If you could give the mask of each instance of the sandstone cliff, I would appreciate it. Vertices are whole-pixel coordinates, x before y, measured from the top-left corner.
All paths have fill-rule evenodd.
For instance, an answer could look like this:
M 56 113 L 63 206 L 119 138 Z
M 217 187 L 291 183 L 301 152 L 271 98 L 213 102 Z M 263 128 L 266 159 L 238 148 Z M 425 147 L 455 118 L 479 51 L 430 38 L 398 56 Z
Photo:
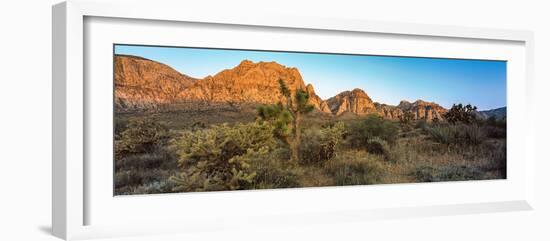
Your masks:
M 114 79 L 115 89 L 115 106 L 117 111 L 124 111 L 140 109 L 154 109 L 160 104 L 168 104 L 177 101 L 181 92 L 197 80 L 182 74 L 167 65 L 137 56 L 115 55 Z
M 315 92 L 314 87 L 310 84 L 306 85 L 298 69 L 284 66 L 275 62 L 261 62 L 255 63 L 248 60 L 244 60 L 239 65 L 234 68 L 224 70 L 213 76 L 209 76 L 201 80 L 197 81 L 182 92 L 179 100 L 183 102 L 207 102 L 213 104 L 228 104 L 235 105 L 247 103 L 266 104 L 275 104 L 286 100 L 281 94 L 279 80 L 283 80 L 291 91 L 293 96 L 298 89 L 307 91 L 310 95 L 310 99 L 309 103 L 314 106 L 316 110 L 321 112 L 330 113 L 327 105 L 323 101 Z
M 422 100 L 418 100 L 412 103 L 405 101 L 401 101 L 397 107 L 404 112 L 409 112 L 413 113 L 414 119 L 421 119 L 430 120 L 437 119 L 442 120 L 442 116 L 447 110 L 441 106 L 436 103 L 432 102 L 427 102 Z
M 338 115 L 348 112 L 355 113 L 353 114 L 363 115 L 376 112 L 376 107 L 375 109 L 374 103 L 371 99 L 363 90 L 357 88 L 351 91 L 345 91 L 331 98 L 326 101 L 328 106 L 333 114 Z
M 414 118 L 430 120 L 441 117 L 447 110 L 435 103 L 418 100 L 412 103 L 403 100 L 396 106 L 388 105 L 375 102 L 361 89 L 356 88 L 350 91 L 346 91 L 326 100 L 322 100 L 316 93 L 313 85 L 305 83 L 298 69 L 284 66 L 275 62 L 254 62 L 247 60 L 242 61 L 239 65 L 231 69 L 226 69 L 212 76 L 208 76 L 203 79 L 195 79 L 180 73 L 166 65 L 140 57 L 117 55 L 115 59 L 115 103 L 117 111 L 150 110 L 165 105 L 178 105 L 183 108 L 196 108 L 206 106 L 210 108 L 219 108 L 225 106 L 238 106 L 242 104 L 274 104 L 286 101 L 280 92 L 279 80 L 284 81 L 293 94 L 299 89 L 307 91 L 310 96 L 309 103 L 315 107 L 316 111 L 337 116 L 347 113 L 359 115 L 377 114 L 389 119 L 398 119 L 406 112 L 413 113 Z
M 413 114 L 413 118 L 416 120 L 424 119 L 430 121 L 436 118 L 442 119 L 442 114 L 448 110 L 435 103 L 418 100 L 412 103 L 405 101 L 401 101 L 399 105 L 395 106 L 373 102 L 369 96 L 361 89 L 355 89 L 351 91 L 345 91 L 331 98 L 326 101 L 331 111 L 335 115 L 340 115 L 347 112 L 353 113 L 358 115 L 377 114 L 385 118 L 397 120 L 405 113 L 409 112 Z

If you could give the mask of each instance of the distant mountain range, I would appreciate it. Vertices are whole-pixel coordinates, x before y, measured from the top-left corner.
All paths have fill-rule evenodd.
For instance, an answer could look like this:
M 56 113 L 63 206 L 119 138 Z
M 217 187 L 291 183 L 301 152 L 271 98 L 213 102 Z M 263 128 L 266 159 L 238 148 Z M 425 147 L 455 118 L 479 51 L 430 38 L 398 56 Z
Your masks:
M 231 69 L 226 69 L 212 76 L 208 76 L 202 79 L 197 79 L 178 72 L 169 66 L 161 63 L 140 57 L 125 55 L 115 55 L 115 112 L 130 112 L 144 110 L 154 110 L 161 106 L 176 104 L 182 108 L 196 108 L 200 106 L 217 106 L 249 104 L 274 104 L 285 101 L 279 89 L 279 79 L 283 80 L 292 92 L 301 89 L 306 90 L 310 96 L 310 104 L 314 106 L 317 112 L 338 116 L 347 113 L 362 115 L 375 113 L 389 119 L 397 119 L 406 112 L 412 113 L 415 119 L 425 119 L 430 121 L 436 118 L 442 119 L 442 115 L 448 110 L 436 103 L 419 100 L 411 102 L 403 100 L 396 106 L 374 102 L 363 90 L 358 88 L 340 93 L 335 96 L 325 100 L 321 99 L 315 92 L 313 85 L 305 83 L 298 69 L 284 66 L 275 62 L 254 62 L 247 60 L 242 61 L 239 65 Z M 507 114 L 505 107 L 498 109 L 480 112 L 480 116 L 484 118 L 494 115 L 500 117 Z
M 505 107 L 500 107 L 502 108 L 491 109 L 493 110 L 480 111 L 479 113 L 480 117 L 486 119 L 494 116 L 497 119 L 506 119 L 507 113 L 507 108 Z

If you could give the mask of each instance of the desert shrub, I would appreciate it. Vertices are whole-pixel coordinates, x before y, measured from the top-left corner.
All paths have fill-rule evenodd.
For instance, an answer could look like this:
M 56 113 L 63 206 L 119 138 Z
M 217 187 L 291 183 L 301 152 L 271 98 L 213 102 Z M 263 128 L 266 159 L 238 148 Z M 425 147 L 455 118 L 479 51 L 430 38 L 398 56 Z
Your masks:
M 115 188 L 119 188 L 127 186 L 136 186 L 142 184 L 142 179 L 138 176 L 133 174 L 133 172 L 128 170 L 124 170 L 126 171 L 120 171 L 116 172 L 114 178 Z
M 453 124 L 462 123 L 467 124 L 471 124 L 475 122 L 476 120 L 476 115 L 477 107 L 469 104 L 468 105 L 458 104 L 453 104 L 453 105 L 443 116 L 447 121 Z
M 380 183 L 384 175 L 384 171 L 381 162 L 377 156 L 370 155 L 363 151 L 353 151 L 351 152 L 346 152 L 325 164 L 324 168 L 328 175 L 333 177 L 336 185 L 360 185 Z
M 391 121 L 385 120 L 381 117 L 377 115 L 368 115 L 365 119 L 351 123 L 348 128 L 347 133 L 350 144 L 354 147 L 364 147 L 368 145 L 370 140 L 376 137 L 381 139 L 387 142 L 388 144 L 393 145 L 397 139 L 398 135 L 398 129 L 396 125 Z
M 423 120 L 418 120 L 415 125 L 415 128 L 424 130 L 428 125 L 426 120 L 422 119 Z
M 157 168 L 168 169 L 173 169 L 177 168 L 176 164 L 175 157 L 169 150 L 163 147 L 160 147 L 154 151 L 150 153 L 146 153 L 128 154 L 115 160 L 115 171 L 121 170 L 142 169 L 153 169 Z
M 369 139 L 366 145 L 366 148 L 369 153 L 376 154 L 384 155 L 388 153 L 389 149 L 389 146 L 386 141 L 378 137 L 374 137 L 370 139 Z
M 487 137 L 491 138 L 495 138 L 499 139 L 506 138 L 507 135 L 506 128 L 501 128 L 493 126 L 486 126 L 484 127 L 486 134 L 487 132 Z
M 418 182 L 429 182 L 452 181 L 477 180 L 484 178 L 484 173 L 478 168 L 474 166 L 456 165 L 442 167 L 438 168 L 434 168 L 429 166 L 422 165 L 417 167 L 412 173 Z
M 137 120 L 131 120 L 128 122 L 126 127 L 115 140 L 115 156 L 117 159 L 129 154 L 144 153 L 149 153 L 154 152 L 157 148 L 165 146 L 171 136 L 166 126 L 160 123 L 150 119 L 139 119 Z
M 174 172 L 170 170 L 156 169 L 133 169 L 131 170 L 122 170 L 115 172 L 114 181 L 115 185 L 115 189 L 130 188 L 148 184 L 155 182 L 166 181 Z
M 166 193 L 172 193 L 175 187 L 174 182 L 172 182 L 167 179 L 166 180 L 158 181 L 153 182 L 144 184 L 131 189 L 131 194 L 149 194 Z
M 507 157 L 506 142 L 493 142 L 495 143 L 486 142 L 484 148 L 485 149 L 490 150 L 489 161 L 484 164 L 482 168 L 486 171 L 496 172 L 500 178 L 506 178 L 507 162 Z
M 431 138 L 433 140 L 440 143 L 450 145 L 450 144 L 461 145 L 479 145 L 486 139 L 487 135 L 483 128 L 475 124 L 467 125 L 461 124 L 463 125 L 438 125 L 426 128 L 425 131 Z
M 412 112 L 406 111 L 408 112 L 402 113 L 404 114 L 400 116 L 399 119 L 400 124 L 405 125 L 411 125 L 414 119 L 414 114 Z
M 128 126 L 128 122 L 126 119 L 120 118 L 115 118 L 114 123 L 114 127 L 115 139 L 119 139 L 122 132 L 126 130 Z
M 459 132 L 458 128 L 455 126 L 443 125 L 439 125 L 437 126 L 429 127 L 425 129 L 425 131 L 431 138 L 433 140 L 440 143 L 445 144 L 454 144 L 458 141 Z
M 319 129 L 313 128 L 308 129 L 303 133 L 303 137 L 300 145 L 301 159 L 302 163 L 306 163 L 310 164 L 321 163 L 327 161 L 331 159 L 335 156 L 336 150 L 338 146 L 342 141 L 343 136 L 344 132 L 344 124 L 341 122 L 339 122 L 334 125 Z
M 301 174 L 295 165 L 290 165 L 285 161 L 289 155 L 288 150 L 284 149 L 277 149 L 263 159 L 252 162 L 250 167 L 256 174 L 251 187 L 253 189 L 262 189 L 285 188 L 299 187 L 300 185 L 299 179 Z
M 275 145 L 275 141 L 273 137 L 273 128 L 269 125 L 257 122 L 253 123 L 243 124 L 238 123 L 233 126 L 227 124 L 215 125 L 208 129 L 184 132 L 181 137 L 174 144 L 179 156 L 178 164 L 181 169 L 180 173 L 170 178 L 176 184 L 175 191 L 204 191 L 245 189 L 253 183 L 256 174 L 250 167 L 250 163 L 259 160 L 264 160 Z
M 478 145 L 482 143 L 487 138 L 487 134 L 483 128 L 479 126 L 474 124 L 475 125 L 462 125 L 460 129 L 460 135 L 466 144 L 473 145 Z
M 493 138 L 506 138 L 507 135 L 506 130 L 506 120 L 504 119 L 498 119 L 498 120 L 493 116 L 489 117 L 486 121 L 485 119 L 484 128 L 488 137 Z
M 419 166 L 411 173 L 412 177 L 413 175 L 417 181 L 418 182 L 431 182 L 436 181 L 435 178 L 435 170 L 433 167 L 427 166 L 421 165 L 423 166 Z
M 414 114 L 411 112 L 406 112 L 404 113 L 399 118 L 399 122 L 401 126 L 402 130 L 407 132 L 412 130 L 412 126 L 414 119 Z
M 115 158 L 114 162 L 115 174 L 114 178 L 115 186 L 115 193 L 120 194 L 126 194 L 133 193 L 133 189 L 143 185 L 168 179 L 173 171 L 169 171 L 177 168 L 174 154 L 169 151 L 166 147 L 171 134 L 165 126 L 149 119 L 141 119 L 137 120 L 131 120 L 127 123 L 121 122 L 124 127 L 114 127 L 123 129 L 115 139 Z

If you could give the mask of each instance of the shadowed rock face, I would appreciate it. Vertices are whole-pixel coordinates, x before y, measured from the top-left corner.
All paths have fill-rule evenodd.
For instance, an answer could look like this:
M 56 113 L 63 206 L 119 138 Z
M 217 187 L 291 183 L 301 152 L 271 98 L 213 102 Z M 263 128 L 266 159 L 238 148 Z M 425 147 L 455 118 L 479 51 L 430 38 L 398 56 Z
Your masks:
M 315 92 L 314 86 L 310 84 L 306 85 L 298 69 L 284 66 L 275 62 L 254 62 L 247 60 L 242 61 L 239 65 L 231 69 L 226 69 L 212 76 L 208 76 L 202 79 L 196 79 L 182 74 L 168 66 L 154 61 L 135 56 L 115 55 L 115 104 L 117 112 L 140 110 L 154 110 L 163 105 L 179 105 L 185 108 L 203 108 L 200 106 L 209 106 L 209 108 L 223 108 L 229 106 L 238 106 L 242 104 L 274 104 L 286 101 L 280 92 L 279 80 L 283 80 L 293 94 L 300 89 L 307 91 L 310 96 L 309 102 L 319 112 L 338 116 L 349 112 L 357 115 L 378 114 L 389 119 L 398 119 L 406 112 L 412 112 L 415 119 L 423 119 L 430 120 L 441 117 L 447 110 L 435 103 L 419 100 L 412 103 L 403 100 L 398 106 L 393 106 L 374 102 L 363 90 L 357 88 L 350 91 L 346 91 L 326 100 L 322 100 Z

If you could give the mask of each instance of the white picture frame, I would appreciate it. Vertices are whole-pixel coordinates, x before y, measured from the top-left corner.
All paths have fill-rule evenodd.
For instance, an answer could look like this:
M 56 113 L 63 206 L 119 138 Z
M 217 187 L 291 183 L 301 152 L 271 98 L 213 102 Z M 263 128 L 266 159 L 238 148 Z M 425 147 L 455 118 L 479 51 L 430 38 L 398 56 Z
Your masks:
M 131 235 L 188 232 L 235 227 L 243 224 L 264 227 L 299 224 L 303 222 L 318 223 L 371 220 L 404 217 L 412 217 L 523 210 L 531 210 L 534 198 L 534 126 L 526 116 L 530 116 L 533 90 L 533 34 L 528 31 L 488 29 L 463 27 L 383 22 L 343 19 L 325 19 L 270 15 L 255 16 L 211 15 L 203 11 L 187 11 L 183 15 L 179 9 L 186 9 L 185 3 L 176 1 L 131 2 L 116 0 L 107 2 L 72 0 L 53 6 L 53 67 L 53 112 L 52 223 L 54 235 L 67 240 Z M 361 34 L 388 35 L 397 38 L 425 38 L 429 40 L 463 42 L 476 51 L 462 53 L 463 57 L 477 54 L 501 58 L 514 63 L 513 77 L 508 82 L 508 95 L 511 117 L 509 128 L 511 136 L 518 137 L 509 156 L 517 175 L 502 182 L 487 182 L 420 184 L 377 185 L 366 187 L 344 187 L 213 193 L 207 194 L 187 194 L 143 196 L 130 200 L 117 200 L 111 203 L 109 197 L 96 198 L 89 177 L 94 175 L 87 174 L 95 164 L 90 164 L 90 148 L 86 135 L 90 135 L 91 118 L 102 118 L 100 114 L 91 117 L 94 97 L 87 92 L 92 87 L 86 83 L 86 68 L 96 68 L 95 61 L 87 61 L 87 34 L 107 34 L 99 28 L 86 29 L 87 20 L 105 18 L 138 23 L 155 22 L 148 27 L 152 30 L 164 24 L 206 24 L 210 26 L 221 26 L 225 29 L 238 28 L 270 29 L 279 32 L 298 30 L 304 32 L 313 31 L 317 34 Z M 188 218 L 183 218 L 178 210 L 157 209 L 142 212 L 143 217 L 120 218 L 135 208 L 145 205 L 184 203 L 206 207 L 215 202 L 225 201 L 238 205 L 239 200 L 253 200 L 259 202 L 272 202 L 282 197 L 306 201 L 293 203 L 283 203 L 269 208 L 248 205 L 249 210 L 234 212 L 217 210 L 219 214 L 205 214 L 186 210 Z M 308 205 L 307 201 L 314 197 L 320 199 L 337 196 L 348 198 L 356 197 L 360 202 L 366 193 L 389 197 L 407 190 L 430 193 L 425 196 L 434 198 L 434 193 L 441 193 L 448 197 L 439 201 L 423 201 L 419 198 L 408 202 L 372 200 L 372 208 L 361 208 L 357 201 L 349 203 L 347 208 L 317 205 Z M 497 48 L 485 51 L 483 45 L 489 49 L 496 42 L 514 45 L 507 55 L 500 56 Z M 469 196 L 459 197 L 444 190 L 464 190 Z M 448 47 L 442 46 L 432 49 L 434 55 Z M 232 223 L 226 221 L 223 217 L 241 221 Z M 493 194 L 483 193 L 488 190 L 500 190 Z M 90 216 L 102 217 L 94 221 L 90 222 Z M 340 202 L 344 199 L 334 198 L 331 202 Z M 111 214 L 113 223 L 105 222 Z M 104 42 L 116 41 L 105 37 Z M 148 219 L 157 224 L 144 223 Z M 99 203 L 90 208 L 90 202 Z M 169 225 L 177 221 L 177 226 Z M 456 54 L 449 50 L 448 55 Z

